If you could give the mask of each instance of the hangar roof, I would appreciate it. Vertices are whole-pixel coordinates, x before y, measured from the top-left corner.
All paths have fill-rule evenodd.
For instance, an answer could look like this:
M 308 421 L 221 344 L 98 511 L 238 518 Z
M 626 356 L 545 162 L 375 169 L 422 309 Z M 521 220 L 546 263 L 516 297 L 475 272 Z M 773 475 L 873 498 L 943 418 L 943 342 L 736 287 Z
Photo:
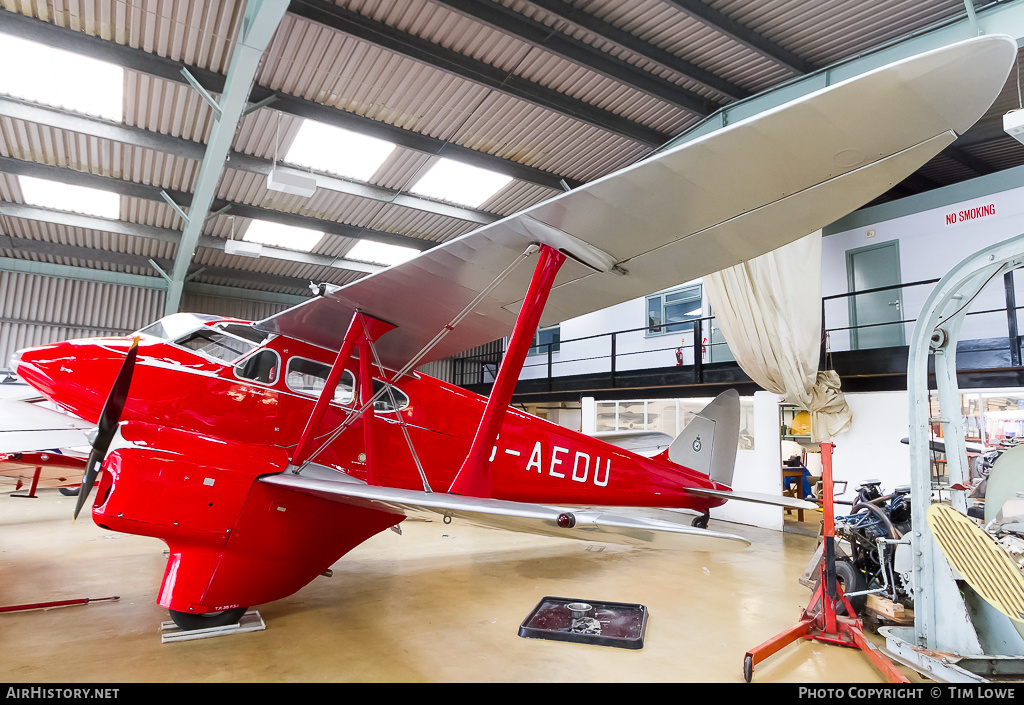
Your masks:
M 352 250 L 361 240 L 423 250 L 642 159 L 670 140 L 685 139 L 786 96 L 807 92 L 837 77 L 983 31 L 1024 36 L 1023 0 L 972 5 L 971 0 L 826 0 L 810 3 L 788 0 L 350 0 L 238 1 L 0 0 L 0 49 L 19 38 L 71 53 L 41 75 L 71 75 L 83 56 L 120 67 L 121 115 L 90 117 L 71 105 L 47 105 L 0 87 L 0 264 L 20 260 L 106 272 L 112 282 L 167 281 L 171 290 L 206 284 L 206 291 L 252 291 L 308 297 L 310 281 L 346 284 L 374 270 L 373 256 Z M 1017 70 L 987 116 L 953 145 L 879 200 L 894 199 L 1024 164 L 1024 147 L 1001 131 L 1002 114 L 1021 106 Z M 385 142 L 381 156 L 360 176 L 343 172 L 338 154 L 316 165 L 317 149 L 298 151 L 312 128 L 343 130 Z M 119 194 L 117 215 L 71 212 L 27 198 L 25 184 L 34 178 Z M 459 195 L 427 191 L 421 180 L 438 164 L 472 166 L 496 174 L 493 192 L 464 203 Z M 323 232 L 308 252 L 285 241 L 256 258 L 225 252 L 226 242 L 255 234 L 254 220 Z M 316 177 L 318 189 L 309 197 L 268 189 L 268 174 L 277 163 L 276 177 Z M 45 66 L 37 54 L 24 52 L 14 70 L 27 75 Z M 102 92 L 97 71 L 87 79 L 92 93 Z M 484 174 L 476 172 L 470 183 L 484 186 Z

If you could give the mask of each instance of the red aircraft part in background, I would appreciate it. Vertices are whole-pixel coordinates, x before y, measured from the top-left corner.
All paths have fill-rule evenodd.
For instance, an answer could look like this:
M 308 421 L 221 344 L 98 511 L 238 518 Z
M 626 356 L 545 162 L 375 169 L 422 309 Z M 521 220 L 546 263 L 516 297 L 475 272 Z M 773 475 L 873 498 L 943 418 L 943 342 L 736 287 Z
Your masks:
M 86 458 L 53 450 L 45 451 L 0 453 L 0 484 L 13 485 L 13 491 L 19 491 L 28 483 L 29 489 L 27 496 L 33 497 L 38 488 L 76 488 L 80 485 Z

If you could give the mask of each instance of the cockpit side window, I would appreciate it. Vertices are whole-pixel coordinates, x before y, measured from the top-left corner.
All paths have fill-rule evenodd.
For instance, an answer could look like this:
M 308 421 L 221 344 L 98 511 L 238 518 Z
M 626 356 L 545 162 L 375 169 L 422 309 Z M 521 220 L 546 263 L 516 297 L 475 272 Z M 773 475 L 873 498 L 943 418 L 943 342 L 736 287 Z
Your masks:
M 298 393 L 318 397 L 327 382 L 331 369 L 329 365 L 300 357 L 293 357 L 288 360 L 288 365 L 286 377 L 286 386 L 291 390 Z M 342 374 L 334 391 L 332 401 L 344 405 L 350 404 L 354 396 L 355 384 L 355 378 L 352 372 L 346 369 Z
M 280 370 L 280 359 L 276 351 L 268 348 L 259 351 L 235 365 L 234 372 L 240 378 L 263 384 L 272 384 L 277 381 Z
M 177 345 L 198 352 L 218 360 L 228 363 L 233 363 L 244 355 L 257 347 L 256 343 L 224 333 L 215 329 L 205 328 L 193 332 L 173 342 Z
M 392 412 L 399 411 L 406 408 L 409 404 L 409 397 L 396 387 L 392 385 L 388 385 L 383 381 L 374 377 L 371 383 L 373 383 L 374 397 L 386 387 L 390 387 L 390 391 L 385 391 L 378 397 L 374 403 L 374 408 L 375 412 Z M 392 395 L 394 399 L 394 405 L 392 402 Z

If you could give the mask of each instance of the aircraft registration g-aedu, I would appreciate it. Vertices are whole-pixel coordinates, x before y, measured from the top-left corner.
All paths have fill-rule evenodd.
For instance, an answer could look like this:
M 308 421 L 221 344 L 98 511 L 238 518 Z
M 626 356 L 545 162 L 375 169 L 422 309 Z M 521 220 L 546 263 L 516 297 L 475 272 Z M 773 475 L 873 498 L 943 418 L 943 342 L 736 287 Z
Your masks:
M 99 476 L 92 512 L 95 523 L 110 530 L 155 537 L 166 542 L 170 554 L 157 600 L 185 630 L 236 622 L 247 608 L 292 595 L 364 540 L 414 515 L 590 541 L 641 543 L 747 543 L 743 538 L 707 529 L 708 510 L 729 500 L 786 501 L 730 489 L 737 445 L 739 396 L 728 391 L 710 404 L 668 448 L 651 458 L 547 422 L 508 406 L 537 325 L 554 323 L 651 293 L 754 258 L 822 227 L 878 196 L 923 165 L 977 121 L 999 93 L 1017 56 L 1017 45 L 1010 37 L 988 35 L 915 56 L 828 87 L 674 148 L 340 288 L 324 287 L 307 302 L 256 323 L 183 313 L 170 315 L 130 336 L 68 341 L 24 350 L 15 355 L 16 374 L 62 408 L 98 425 L 75 511 L 77 517 Z M 505 336 L 510 340 L 490 396 L 485 398 L 415 371 L 420 365 Z M 696 521 L 641 518 L 613 507 L 685 509 L 697 513 Z

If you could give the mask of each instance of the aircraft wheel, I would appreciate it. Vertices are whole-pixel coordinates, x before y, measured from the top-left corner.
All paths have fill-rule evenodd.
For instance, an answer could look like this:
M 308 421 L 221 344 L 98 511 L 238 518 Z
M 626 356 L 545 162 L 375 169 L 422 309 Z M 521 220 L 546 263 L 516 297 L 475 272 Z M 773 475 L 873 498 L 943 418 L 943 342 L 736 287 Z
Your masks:
M 76 487 L 72 488 L 60 487 L 58 489 L 61 495 L 66 496 L 78 496 L 80 488 Z
M 707 529 L 709 523 L 710 517 L 710 513 L 706 513 L 693 519 L 692 526 L 698 528 L 703 529 Z
M 248 608 L 243 607 L 219 612 L 196 614 L 172 610 L 168 610 L 171 618 L 178 627 L 185 630 L 205 629 L 237 624 Z

